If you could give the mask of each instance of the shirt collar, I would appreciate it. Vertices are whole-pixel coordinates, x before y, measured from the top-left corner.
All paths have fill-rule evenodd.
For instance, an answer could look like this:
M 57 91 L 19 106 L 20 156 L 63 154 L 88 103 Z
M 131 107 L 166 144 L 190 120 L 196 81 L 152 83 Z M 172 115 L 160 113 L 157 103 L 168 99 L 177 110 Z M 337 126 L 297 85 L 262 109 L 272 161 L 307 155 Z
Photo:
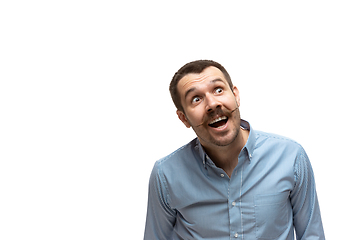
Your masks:
M 254 131 L 249 123 L 245 120 L 241 119 L 241 123 L 240 124 L 241 128 L 245 129 L 246 130 L 250 130 L 249 136 L 247 141 L 244 147 L 247 151 L 248 159 L 251 161 L 253 154 L 255 146 L 256 141 L 256 137 Z M 210 165 L 215 165 L 211 159 L 208 156 L 204 150 L 198 138 L 196 140 L 196 146 L 195 146 L 198 150 L 199 151 L 199 155 L 201 159 L 204 166 L 206 165 L 206 163 Z
M 253 129 L 249 123 L 245 120 L 241 119 L 241 124 L 240 124 L 242 128 L 250 131 L 248 139 L 244 147 L 247 151 L 249 160 L 251 160 L 253 156 L 254 148 L 255 150 L 256 138 L 256 134 L 255 134 Z

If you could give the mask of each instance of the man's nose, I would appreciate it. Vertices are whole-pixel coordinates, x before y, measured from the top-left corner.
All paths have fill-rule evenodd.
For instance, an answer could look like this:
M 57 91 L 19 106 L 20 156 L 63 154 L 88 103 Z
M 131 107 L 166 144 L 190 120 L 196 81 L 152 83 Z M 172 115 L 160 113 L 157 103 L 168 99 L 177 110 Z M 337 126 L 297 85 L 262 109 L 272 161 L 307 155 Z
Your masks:
M 208 112 L 208 113 L 215 110 L 215 109 L 219 107 L 221 108 L 221 104 L 215 97 L 210 95 L 209 93 L 206 97 L 206 112 Z

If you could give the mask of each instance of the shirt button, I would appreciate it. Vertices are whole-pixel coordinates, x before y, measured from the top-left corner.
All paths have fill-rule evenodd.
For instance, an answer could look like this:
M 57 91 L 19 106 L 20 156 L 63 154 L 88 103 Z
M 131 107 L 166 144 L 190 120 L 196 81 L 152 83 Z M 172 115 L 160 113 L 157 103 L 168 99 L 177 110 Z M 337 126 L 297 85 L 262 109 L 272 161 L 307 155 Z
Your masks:
M 220 175 L 223 179 L 224 175 L 224 174 L 220 174 Z
M 236 239 L 238 237 L 238 233 L 235 233 L 234 236 Z
M 236 204 L 235 200 L 233 203 L 232 201 L 232 206 L 235 206 Z

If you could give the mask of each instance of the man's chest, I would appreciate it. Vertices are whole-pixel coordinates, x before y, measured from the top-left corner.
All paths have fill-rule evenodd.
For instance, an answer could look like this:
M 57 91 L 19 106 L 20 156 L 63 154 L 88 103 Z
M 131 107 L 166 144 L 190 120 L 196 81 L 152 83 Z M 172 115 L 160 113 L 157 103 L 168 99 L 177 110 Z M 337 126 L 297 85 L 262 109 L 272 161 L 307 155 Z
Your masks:
M 291 167 L 275 166 L 264 166 L 267 164 L 252 162 L 257 165 L 252 167 L 250 162 L 247 162 L 242 165 L 235 168 L 230 180 L 222 169 L 208 167 L 206 176 L 192 177 L 190 183 L 185 179 L 177 183 L 182 186 L 171 196 L 171 206 L 175 208 L 177 212 L 177 218 L 175 230 L 180 233 L 198 234 L 200 238 L 215 237 L 219 239 L 224 236 L 235 236 L 240 233 L 257 234 L 261 237 L 264 234 L 271 237 L 281 233 L 288 225 L 292 218 L 291 206 L 289 196 L 291 190 L 293 186 L 293 173 Z

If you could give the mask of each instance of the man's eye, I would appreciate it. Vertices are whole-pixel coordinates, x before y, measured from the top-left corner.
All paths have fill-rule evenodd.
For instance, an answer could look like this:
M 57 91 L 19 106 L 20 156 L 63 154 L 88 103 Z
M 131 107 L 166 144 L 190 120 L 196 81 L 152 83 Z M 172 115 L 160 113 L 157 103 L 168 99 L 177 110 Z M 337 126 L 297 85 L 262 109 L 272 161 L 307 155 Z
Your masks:
M 215 93 L 219 94 L 223 92 L 223 89 L 221 88 L 216 88 L 215 91 Z
M 196 103 L 200 101 L 200 98 L 199 97 L 195 97 L 192 99 L 192 103 Z

